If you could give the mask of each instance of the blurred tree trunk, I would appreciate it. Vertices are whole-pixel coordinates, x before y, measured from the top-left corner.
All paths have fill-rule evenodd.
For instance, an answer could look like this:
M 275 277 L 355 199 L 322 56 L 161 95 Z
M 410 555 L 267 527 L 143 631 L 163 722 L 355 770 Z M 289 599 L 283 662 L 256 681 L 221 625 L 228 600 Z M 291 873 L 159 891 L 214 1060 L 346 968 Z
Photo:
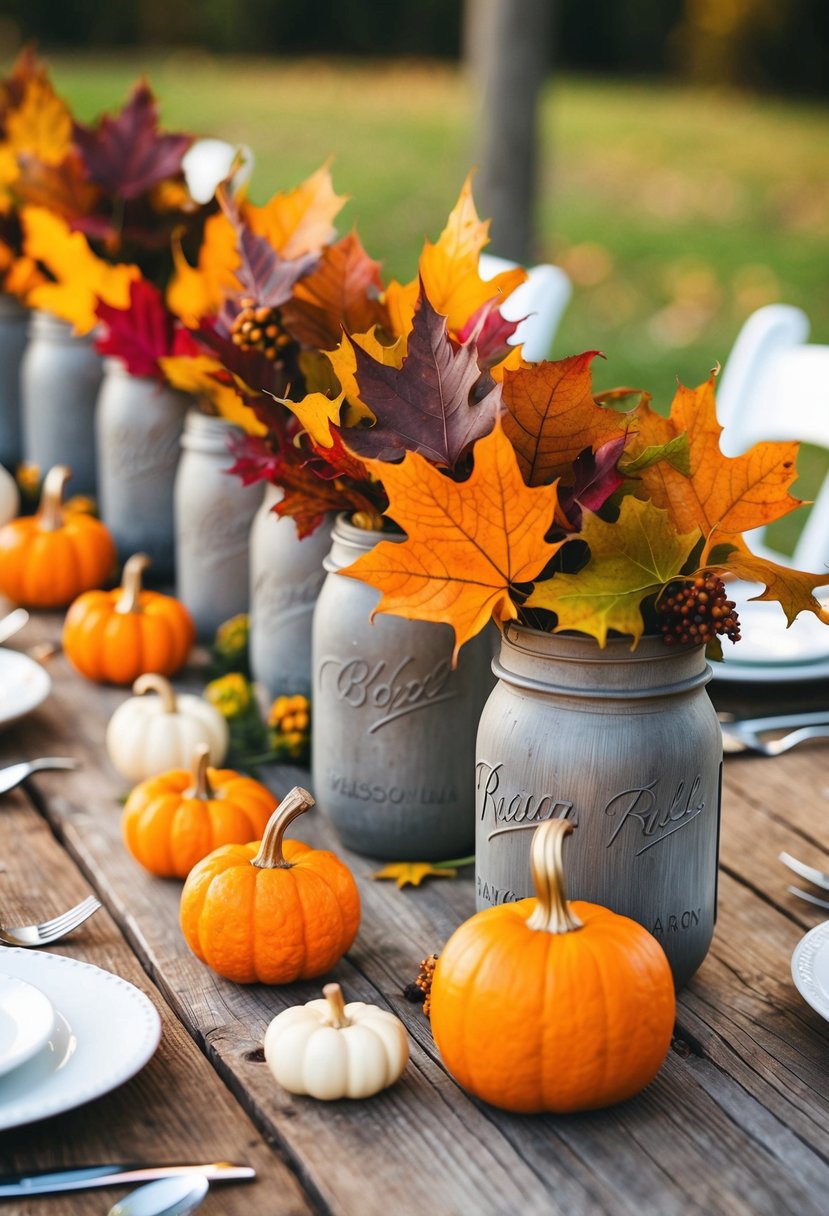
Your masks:
M 480 214 L 491 218 L 491 252 L 527 264 L 535 258 L 535 204 L 537 184 L 538 96 L 549 65 L 554 0 L 464 0 L 463 55 L 478 102 L 474 157 L 479 167 L 474 193 Z

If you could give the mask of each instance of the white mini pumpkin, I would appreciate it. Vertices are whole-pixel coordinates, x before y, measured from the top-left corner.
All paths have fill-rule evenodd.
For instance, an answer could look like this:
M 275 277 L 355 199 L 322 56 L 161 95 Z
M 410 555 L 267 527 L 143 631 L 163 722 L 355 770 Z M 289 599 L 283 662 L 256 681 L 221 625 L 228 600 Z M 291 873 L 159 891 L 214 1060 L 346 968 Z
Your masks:
M 10 473 L 0 465 L 0 526 L 17 516 L 19 508 L 19 495 L 16 482 Z
M 340 985 L 333 983 L 323 987 L 324 997 L 283 1011 L 268 1026 L 264 1041 L 264 1055 L 269 1068 L 277 1082 L 290 1092 L 327 1100 L 368 1097 L 393 1084 L 405 1069 L 409 1054 L 407 1033 L 399 1019 L 389 1012 L 362 1002 L 344 1003 Z
M 217 709 L 201 697 L 191 694 L 176 694 L 168 681 L 159 674 L 149 673 L 138 677 L 133 686 L 134 696 L 121 704 L 111 716 L 106 733 L 107 752 L 118 773 L 132 784 L 176 768 L 189 768 L 196 745 L 203 744 L 209 748 L 208 761 L 214 768 L 222 763 L 229 745 L 229 732 L 226 720 Z M 156 692 L 159 696 L 145 697 L 146 692 Z

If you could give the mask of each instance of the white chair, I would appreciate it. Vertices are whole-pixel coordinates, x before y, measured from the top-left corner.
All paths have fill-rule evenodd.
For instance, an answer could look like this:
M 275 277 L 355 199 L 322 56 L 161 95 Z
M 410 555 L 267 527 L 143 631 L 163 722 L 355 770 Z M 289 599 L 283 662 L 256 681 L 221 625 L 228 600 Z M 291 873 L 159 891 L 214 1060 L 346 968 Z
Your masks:
M 539 264 L 528 269 L 528 278 L 504 302 L 500 309 L 501 313 L 507 320 L 520 321 L 511 344 L 523 344 L 523 357 L 531 362 L 547 359 L 560 319 L 572 293 L 569 278 L 561 268 L 551 264 Z M 479 261 L 479 269 L 482 279 L 487 280 L 506 270 L 514 269 L 517 263 L 482 252 Z
M 231 189 L 236 190 L 248 181 L 253 170 L 254 156 L 250 148 L 242 144 L 235 145 L 214 137 L 195 140 L 182 159 L 182 166 L 190 195 L 197 203 L 207 203 L 212 199 L 218 185 L 226 179 L 238 155 L 239 163 L 231 182 Z
M 826 450 L 829 469 L 829 346 L 807 343 L 809 320 L 800 309 L 777 303 L 757 310 L 744 324 L 721 375 L 717 391 L 718 420 L 723 427 L 721 446 L 724 454 L 737 457 L 757 442 L 801 440 Z M 825 675 L 829 649 L 829 629 L 810 613 L 801 613 L 789 629 L 779 604 L 751 599 L 762 589 L 755 583 L 732 582 L 728 590 L 736 602 L 743 629 L 743 640 L 732 650 L 726 645 L 726 664 L 714 664 L 714 675 L 721 678 L 817 678 Z M 829 474 L 828 470 L 791 557 L 767 545 L 764 528 L 746 535 L 751 551 L 783 564 L 814 573 L 826 572 L 829 586 Z M 816 595 L 825 599 L 826 588 L 817 588 Z M 774 665 L 779 664 L 777 677 L 773 677 Z
M 745 322 L 721 375 L 717 391 L 718 416 L 723 429 L 721 444 L 726 455 L 737 455 L 763 440 L 799 440 L 829 451 L 829 346 L 806 343 L 810 325 L 805 313 L 791 306 L 775 304 L 759 309 Z M 761 529 L 747 538 L 753 551 L 763 549 L 786 564 L 816 573 L 826 569 L 829 583 L 829 477 L 828 473 L 790 559 L 766 549 Z

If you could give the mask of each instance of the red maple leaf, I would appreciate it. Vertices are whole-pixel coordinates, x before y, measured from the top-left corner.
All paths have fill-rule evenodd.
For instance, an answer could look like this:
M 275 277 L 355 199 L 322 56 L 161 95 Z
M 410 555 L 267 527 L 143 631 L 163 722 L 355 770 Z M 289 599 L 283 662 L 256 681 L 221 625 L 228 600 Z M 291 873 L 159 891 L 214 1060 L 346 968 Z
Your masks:
M 180 174 L 182 157 L 192 142 L 192 137 L 184 134 L 161 134 L 158 130 L 158 111 L 153 93 L 145 80 L 140 80 L 117 117 L 104 115 L 93 128 L 79 123 L 74 123 L 74 139 L 82 153 L 90 178 L 110 194 L 127 200 L 136 198 L 150 190 L 157 183 Z
M 432 308 L 422 284 L 405 357 L 400 369 L 378 362 L 357 344 L 352 344 L 356 359 L 356 376 L 360 397 L 377 419 L 372 427 L 350 429 L 345 437 L 349 447 L 360 456 L 396 462 L 409 451 L 418 452 L 435 465 L 452 468 L 475 441 L 491 432 L 500 411 L 502 388 L 478 368 L 476 340 L 457 346 L 448 338 L 446 318 Z
M 514 334 L 520 322 L 506 320 L 494 305 L 499 298 L 498 297 L 486 302 L 472 314 L 458 334 L 459 340 L 464 343 L 477 333 L 478 364 L 482 368 L 490 368 L 507 356 L 512 348 L 508 341 Z
M 617 470 L 617 463 L 624 449 L 628 434 L 623 434 L 601 445 L 594 453 L 589 446 L 580 453 L 573 465 L 575 479 L 572 485 L 559 487 L 559 505 L 569 524 L 577 530 L 581 529 L 583 509 L 596 513 L 618 487 L 622 484 L 623 478 Z
M 130 283 L 130 303 L 128 309 L 117 309 L 99 300 L 95 313 L 106 327 L 106 334 L 95 343 L 100 354 L 120 357 L 131 375 L 164 379 L 158 363 L 159 358 L 187 350 L 187 343 L 183 338 L 176 353 L 176 327 L 174 318 L 166 308 L 160 291 L 145 280 L 141 279 Z

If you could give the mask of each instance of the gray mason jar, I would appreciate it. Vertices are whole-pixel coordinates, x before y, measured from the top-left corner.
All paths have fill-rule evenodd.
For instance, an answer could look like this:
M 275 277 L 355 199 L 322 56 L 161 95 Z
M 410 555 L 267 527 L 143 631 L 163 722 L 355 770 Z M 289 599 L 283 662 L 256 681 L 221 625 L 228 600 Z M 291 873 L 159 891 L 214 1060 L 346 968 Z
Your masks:
M 0 463 L 13 472 L 21 458 L 21 431 L 20 370 L 27 339 L 29 312 L 12 296 L 0 293 Z
M 173 489 L 184 419 L 192 398 L 153 379 L 131 375 L 118 358 L 106 358 L 96 414 L 96 433 L 100 516 L 113 536 L 121 564 L 133 553 L 143 550 L 151 559 L 150 575 L 155 582 L 174 578 Z
M 448 625 L 412 621 L 384 614 L 368 619 L 380 596 L 374 588 L 336 573 L 383 540 L 394 541 L 404 537 L 358 529 L 339 516 L 332 531 L 332 549 L 324 564 L 328 572 L 313 615 L 312 764 L 313 789 L 318 803 L 345 846 L 373 857 L 398 860 L 443 860 L 469 854 L 474 838 L 474 756 L 476 723 L 492 684 L 490 639 L 481 635 L 462 649 L 457 670 L 451 670 L 453 632 Z
M 54 465 L 68 465 L 72 470 L 71 493 L 96 496 L 97 490 L 94 420 L 97 398 L 103 373 L 103 361 L 94 348 L 92 335 L 77 336 L 69 323 L 60 320 L 47 313 L 37 311 L 31 315 L 28 341 L 21 365 L 21 395 L 23 460 L 37 466 L 44 475 Z
M 234 462 L 227 445 L 231 434 L 240 432 L 225 420 L 191 408 L 186 417 L 174 487 L 176 594 L 192 614 L 199 639 L 210 641 L 220 623 L 249 609 L 249 536 L 253 518 L 262 500 L 262 485 L 244 486 L 239 478 L 226 472 Z
M 660 637 L 644 637 L 632 652 L 629 639 L 609 640 L 604 651 L 589 637 L 570 634 L 548 634 L 509 623 L 505 629 L 499 658 L 492 664 L 499 681 L 482 714 L 478 732 L 476 768 L 476 881 L 479 908 L 533 895 L 529 858 L 532 830 L 545 818 L 566 817 L 575 827 L 567 857 L 567 896 L 600 904 L 642 923 L 664 947 L 679 988 L 701 964 L 711 942 L 716 910 L 722 743 L 719 722 L 704 687 L 712 675 L 701 648 L 669 648 Z
M 331 523 L 327 521 L 309 536 L 299 540 L 294 519 L 281 517 L 273 512 L 283 493 L 280 487 L 267 485 L 264 499 L 255 516 L 250 534 L 250 664 L 253 678 L 266 689 L 271 700 L 280 695 L 311 695 L 311 639 L 313 610 L 326 573 L 322 563 L 331 548 Z

